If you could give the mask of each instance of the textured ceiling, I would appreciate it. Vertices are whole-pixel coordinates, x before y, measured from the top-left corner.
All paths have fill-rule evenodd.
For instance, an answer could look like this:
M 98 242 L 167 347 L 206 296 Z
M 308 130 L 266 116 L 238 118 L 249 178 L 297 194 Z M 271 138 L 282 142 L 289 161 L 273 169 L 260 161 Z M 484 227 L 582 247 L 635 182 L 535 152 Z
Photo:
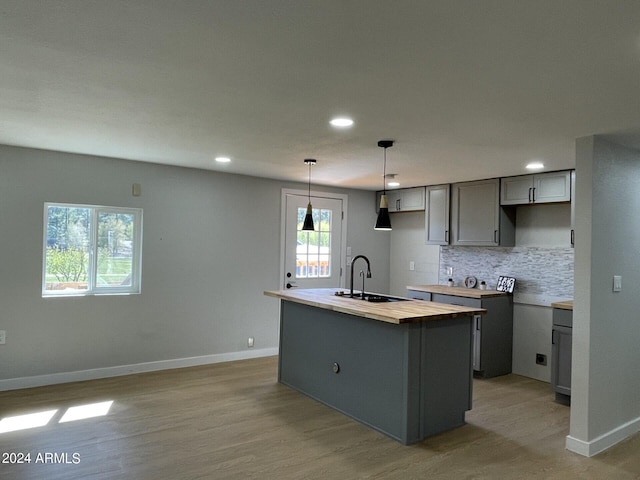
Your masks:
M 382 188 L 382 150 L 376 145 L 379 139 L 394 139 L 397 143 L 387 151 L 388 172 L 397 174 L 402 187 L 526 173 L 523 166 L 531 160 L 542 160 L 547 171 L 574 167 L 574 139 L 591 134 L 614 134 L 629 145 L 640 146 L 640 1 L 538 0 L 534 1 L 276 0 L 98 0 L 1 0 L 0 13 L 0 143 L 224 171 L 281 179 L 307 181 L 306 157 L 318 159 L 312 175 L 314 183 L 369 189 Z M 335 130 L 327 122 L 339 114 L 351 116 L 356 124 L 349 130 Z M 217 165 L 212 158 L 222 154 L 232 157 L 231 164 Z

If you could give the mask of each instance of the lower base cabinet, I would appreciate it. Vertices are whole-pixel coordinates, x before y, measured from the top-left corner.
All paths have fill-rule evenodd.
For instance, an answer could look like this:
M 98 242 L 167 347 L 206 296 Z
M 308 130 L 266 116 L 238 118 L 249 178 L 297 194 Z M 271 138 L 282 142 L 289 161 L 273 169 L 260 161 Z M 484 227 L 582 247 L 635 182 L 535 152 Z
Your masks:
M 570 310 L 554 308 L 553 313 L 552 348 L 551 381 L 552 388 L 555 393 L 556 401 L 563 404 L 569 405 L 571 396 L 572 342 L 572 320 L 573 312 Z
M 473 323 L 473 368 L 475 374 L 487 378 L 508 374 L 512 372 L 513 320 L 513 306 L 512 297 L 507 295 L 478 299 L 452 295 L 419 291 L 408 289 L 407 294 L 408 298 L 487 309 L 487 314 L 474 316 Z

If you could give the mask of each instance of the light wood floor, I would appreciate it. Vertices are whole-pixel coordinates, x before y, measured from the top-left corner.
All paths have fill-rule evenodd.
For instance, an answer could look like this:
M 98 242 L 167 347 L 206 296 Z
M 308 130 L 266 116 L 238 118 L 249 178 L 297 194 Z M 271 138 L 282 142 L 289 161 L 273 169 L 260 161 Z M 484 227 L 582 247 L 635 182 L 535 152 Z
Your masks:
M 31 452 L 33 463 L 26 465 L 0 464 L 0 478 L 10 480 L 45 479 L 133 479 L 137 480 L 222 479 L 400 479 L 640 479 L 640 439 L 639 435 L 593 458 L 583 458 L 564 449 L 569 422 L 569 408 L 555 403 L 548 384 L 513 375 L 487 380 L 474 380 L 474 409 L 467 414 L 467 425 L 411 446 L 402 445 L 276 382 L 277 358 L 273 357 L 0 393 L 0 418 L 56 408 L 58 412 L 47 426 L 0 434 L 0 452 Z M 56 422 L 68 407 L 107 400 L 114 401 L 108 416 L 61 424 Z M 35 456 L 46 453 L 79 454 L 79 464 L 34 464 Z

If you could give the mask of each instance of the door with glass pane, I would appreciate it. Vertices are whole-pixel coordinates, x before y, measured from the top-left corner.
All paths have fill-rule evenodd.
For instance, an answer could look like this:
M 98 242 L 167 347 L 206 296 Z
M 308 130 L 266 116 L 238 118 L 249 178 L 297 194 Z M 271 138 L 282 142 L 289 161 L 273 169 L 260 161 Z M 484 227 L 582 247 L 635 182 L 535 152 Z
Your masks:
M 310 197 L 313 209 L 314 231 L 303 231 L 302 228 L 309 197 L 295 194 L 287 194 L 285 198 L 286 204 L 286 217 L 284 229 L 284 277 L 282 281 L 282 288 L 308 288 L 341 287 L 341 250 L 343 214 L 343 199 L 333 198 Z

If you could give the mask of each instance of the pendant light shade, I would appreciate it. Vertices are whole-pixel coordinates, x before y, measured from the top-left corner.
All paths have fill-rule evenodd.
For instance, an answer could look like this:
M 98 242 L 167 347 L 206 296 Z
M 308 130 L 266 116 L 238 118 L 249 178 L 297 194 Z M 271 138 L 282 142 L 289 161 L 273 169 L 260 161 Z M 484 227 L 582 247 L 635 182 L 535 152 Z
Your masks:
M 308 182 L 308 203 L 306 213 L 303 224 L 302 231 L 314 231 L 315 229 L 313 219 L 312 210 L 312 206 L 310 198 L 310 190 L 311 170 L 311 166 L 316 164 L 316 159 L 305 159 L 304 163 L 308 165 L 309 169 Z
M 384 148 L 383 178 L 383 192 L 380 199 L 380 203 L 378 215 L 374 229 L 377 230 L 388 231 L 392 230 L 388 207 L 388 202 L 386 194 L 386 187 L 385 183 L 386 175 L 386 149 L 392 146 L 394 142 L 391 140 L 380 140 L 377 146 Z

